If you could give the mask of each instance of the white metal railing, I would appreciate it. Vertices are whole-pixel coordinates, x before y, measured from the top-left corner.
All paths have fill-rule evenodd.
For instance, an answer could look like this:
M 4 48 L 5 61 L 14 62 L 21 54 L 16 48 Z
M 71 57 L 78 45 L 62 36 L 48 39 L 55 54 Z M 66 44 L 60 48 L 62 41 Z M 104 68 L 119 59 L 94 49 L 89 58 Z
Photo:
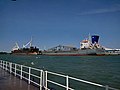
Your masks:
M 88 85 L 88 84 L 93 86 L 103 88 L 103 90 L 118 90 L 120 89 L 113 88 L 107 85 L 103 85 L 91 82 L 76 78 L 72 77 L 71 77 L 67 75 L 60 74 L 48 71 L 41 70 L 36 68 L 26 66 L 14 63 L 6 61 L 0 60 L 0 67 L 5 70 L 12 74 L 16 75 L 14 76 L 18 76 L 21 78 L 19 79 L 24 79 L 28 81 L 28 84 L 32 83 L 40 87 L 40 90 L 42 90 L 44 88 L 46 90 L 51 90 L 49 84 L 53 84 L 53 85 L 57 86 L 66 90 L 75 90 L 75 88 L 70 81 L 72 80 L 79 83 L 83 83 Z M 64 79 L 62 83 L 55 80 L 56 78 L 56 76 L 58 80 L 58 77 L 62 77 L 62 79 Z M 54 88 L 56 87 L 51 87 Z M 56 89 L 58 90 L 58 88 Z M 51 77 L 53 78 L 50 78 Z

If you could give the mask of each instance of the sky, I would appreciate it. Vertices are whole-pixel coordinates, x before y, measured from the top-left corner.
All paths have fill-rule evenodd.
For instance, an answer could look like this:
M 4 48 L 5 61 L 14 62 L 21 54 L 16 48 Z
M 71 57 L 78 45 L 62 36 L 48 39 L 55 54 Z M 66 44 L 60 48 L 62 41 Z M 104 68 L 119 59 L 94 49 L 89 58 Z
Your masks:
M 80 44 L 81 43 L 79 42 L 88 37 L 89 33 L 92 35 L 99 35 L 100 37 L 99 43 L 103 46 L 110 48 L 120 48 L 120 0 L 15 0 L 0 0 L 0 51 L 11 51 L 17 41 L 20 47 L 24 44 L 31 40 L 31 36 L 33 39 L 33 44 L 41 49 L 46 49 L 59 45 L 65 45 L 74 46 L 78 48 L 79 48 Z

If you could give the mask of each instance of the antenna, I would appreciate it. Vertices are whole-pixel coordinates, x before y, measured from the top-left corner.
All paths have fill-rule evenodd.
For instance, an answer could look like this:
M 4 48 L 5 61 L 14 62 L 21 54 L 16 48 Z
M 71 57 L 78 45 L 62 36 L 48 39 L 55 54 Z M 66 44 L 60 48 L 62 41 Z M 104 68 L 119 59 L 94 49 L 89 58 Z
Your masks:
M 91 41 L 91 36 L 89 32 L 88 40 Z

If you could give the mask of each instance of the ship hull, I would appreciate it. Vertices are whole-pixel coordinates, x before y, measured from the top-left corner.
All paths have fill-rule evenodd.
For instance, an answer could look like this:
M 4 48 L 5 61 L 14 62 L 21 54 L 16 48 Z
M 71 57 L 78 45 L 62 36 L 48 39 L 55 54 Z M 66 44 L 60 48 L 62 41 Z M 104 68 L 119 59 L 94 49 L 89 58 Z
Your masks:
M 83 50 L 69 51 L 44 51 L 43 50 L 42 55 L 57 56 L 101 56 L 105 55 L 105 54 L 104 50 L 100 49 L 85 49 L 87 50 Z
M 43 54 L 41 55 L 53 56 L 104 56 L 106 54 Z
M 37 48 L 31 47 L 29 48 L 22 48 L 17 50 L 13 50 L 11 53 L 11 54 L 22 55 L 35 55 L 39 54 L 39 49 Z
M 27 53 L 14 53 L 14 52 L 11 54 L 20 55 L 38 55 L 39 53 L 34 52 L 36 53 L 29 53 L 31 52 Z

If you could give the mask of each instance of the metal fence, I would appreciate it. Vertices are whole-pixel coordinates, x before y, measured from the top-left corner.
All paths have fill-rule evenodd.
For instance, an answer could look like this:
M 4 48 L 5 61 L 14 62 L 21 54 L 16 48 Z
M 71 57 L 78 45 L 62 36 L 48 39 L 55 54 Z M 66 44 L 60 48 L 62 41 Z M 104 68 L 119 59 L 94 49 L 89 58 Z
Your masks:
M 56 73 L 48 71 L 46 71 L 38 69 L 31 67 L 26 66 L 14 63 L 6 61 L 0 60 L 0 67 L 5 70 L 12 74 L 15 74 L 13 75 L 20 77 L 18 78 L 23 79 L 27 81 L 29 85 L 30 84 L 33 84 L 39 87 L 40 89 L 41 90 L 118 90 L 120 89 L 116 89 L 111 87 L 107 85 L 103 85 L 95 83 L 80 79 L 76 78 L 66 75 Z

